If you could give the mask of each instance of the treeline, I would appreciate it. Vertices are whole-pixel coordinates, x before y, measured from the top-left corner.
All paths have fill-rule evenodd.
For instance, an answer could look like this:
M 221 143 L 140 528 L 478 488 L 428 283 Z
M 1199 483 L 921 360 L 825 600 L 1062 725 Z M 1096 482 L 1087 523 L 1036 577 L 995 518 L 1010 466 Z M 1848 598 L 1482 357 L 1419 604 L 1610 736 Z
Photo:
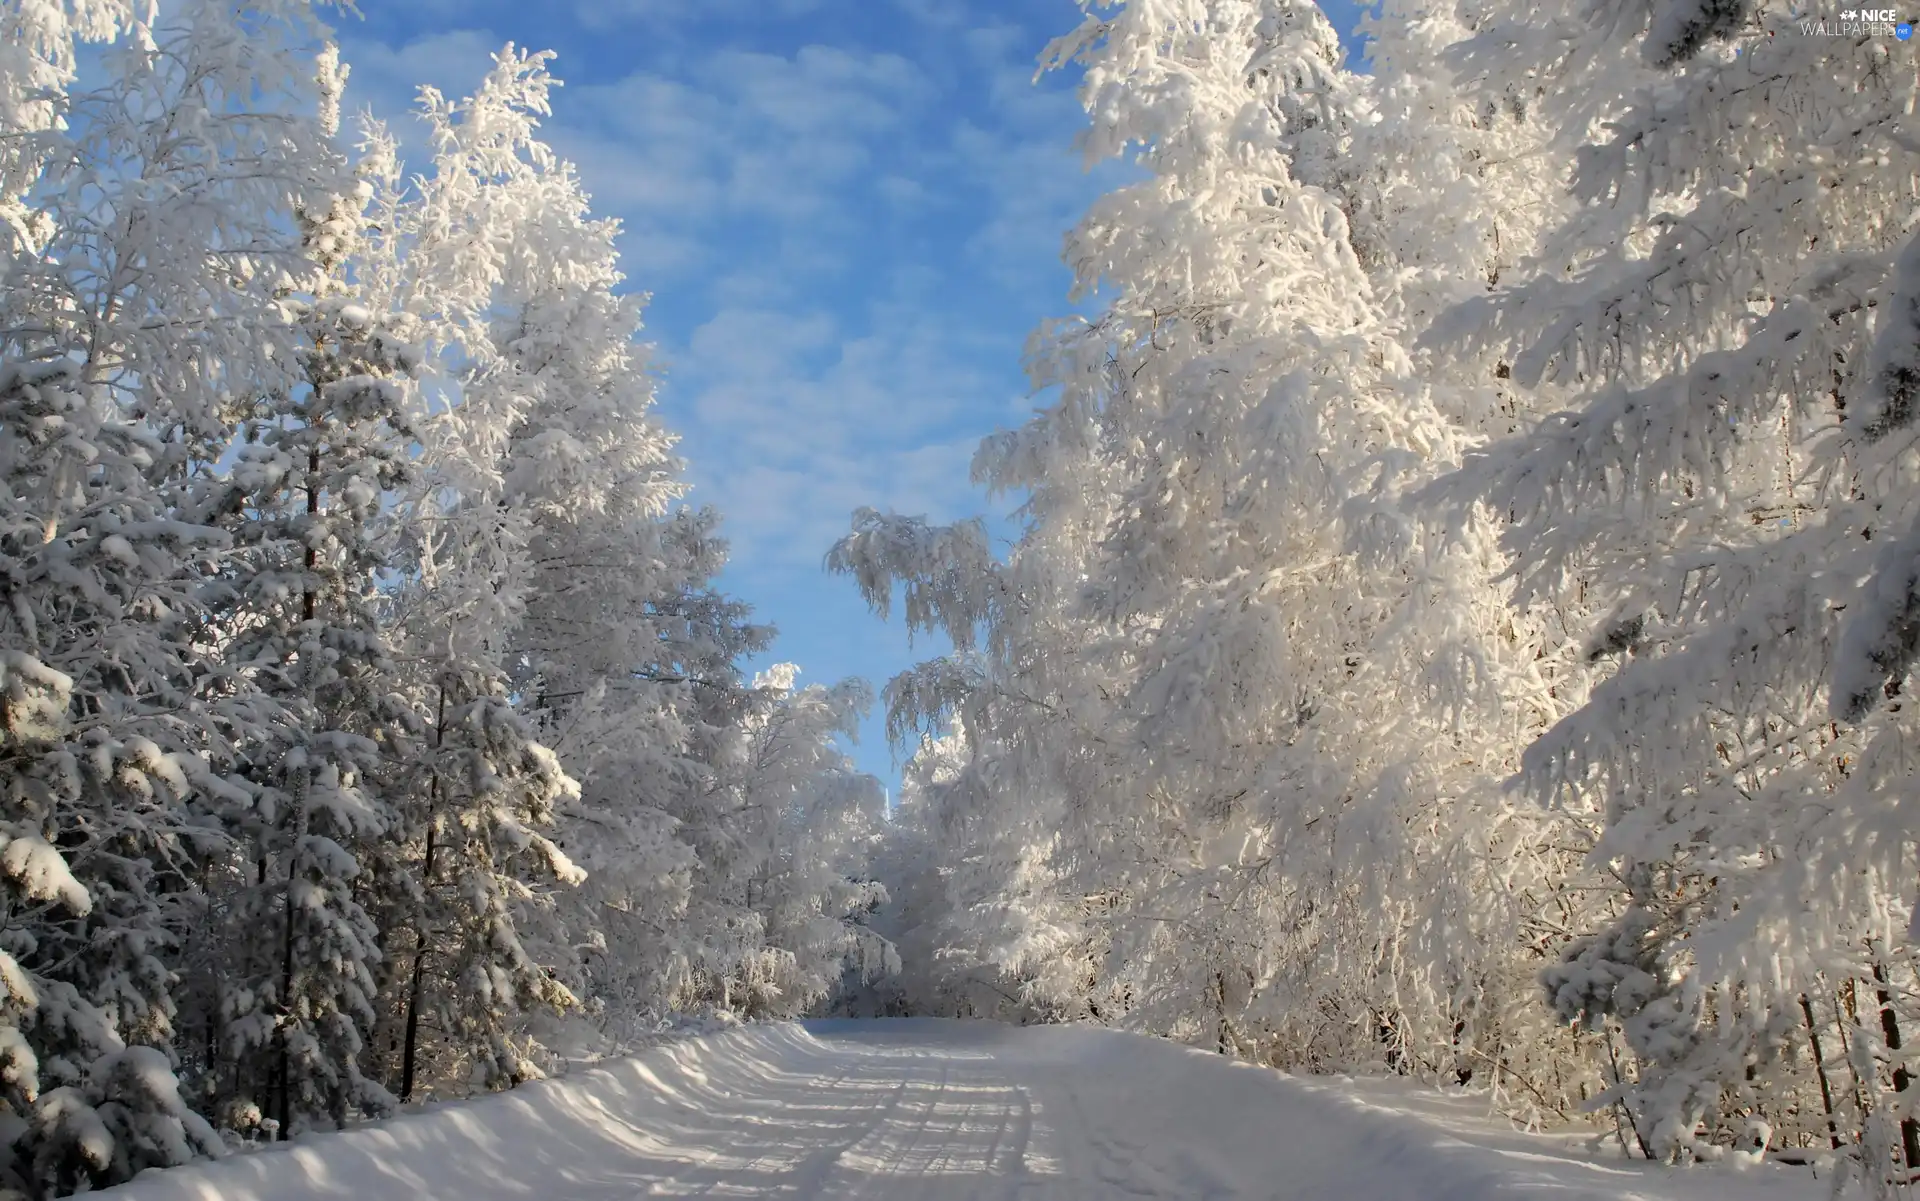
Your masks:
M 551 84 L 544 57 L 507 49 L 470 99 L 421 92 L 429 155 L 413 174 L 380 124 L 341 128 L 345 65 L 303 1 L 145 3 L 0 3 L 0 990 L 0 1196 L 46 1197 L 108 1185 L 149 1167 L 540 1075 L 552 1051 L 618 1045 L 687 1010 L 791 1015 L 890 955 L 859 923 L 881 894 L 851 876 L 880 793 L 834 746 L 868 701 L 862 686 L 797 688 L 791 667 L 746 680 L 737 665 L 772 636 L 712 583 L 726 556 L 714 512 L 687 508 L 672 436 L 655 421 L 637 298 L 620 290 L 613 222 L 595 218 L 573 169 L 536 138 Z
M 1912 1053 L 1920 1018 L 1910 918 L 1916 899 L 1913 664 L 1919 652 L 1920 76 L 1911 45 L 1888 36 L 1803 37 L 1787 4 L 1592 0 L 1382 5 L 1354 70 L 1322 12 L 1301 0 L 1084 0 L 1085 24 L 1047 50 L 1046 63 L 1083 71 L 1089 157 L 1133 155 L 1141 177 L 1100 200 L 1066 241 L 1066 256 L 1097 315 L 1047 325 L 1031 343 L 1036 417 L 980 445 L 976 479 L 1018 500 L 1019 539 L 996 559 L 978 522 L 947 527 L 866 511 L 831 558 L 882 612 L 902 588 L 908 622 L 947 633 L 958 651 L 899 677 L 886 690 L 894 735 L 920 747 L 881 871 L 908 975 L 870 1002 L 900 1009 L 1113 1021 L 1301 1071 L 1392 1071 L 1478 1087 L 1523 1121 L 1598 1121 L 1622 1153 L 1677 1162 L 1738 1156 L 1821 1161 L 1887 1196 L 1920 1166 Z

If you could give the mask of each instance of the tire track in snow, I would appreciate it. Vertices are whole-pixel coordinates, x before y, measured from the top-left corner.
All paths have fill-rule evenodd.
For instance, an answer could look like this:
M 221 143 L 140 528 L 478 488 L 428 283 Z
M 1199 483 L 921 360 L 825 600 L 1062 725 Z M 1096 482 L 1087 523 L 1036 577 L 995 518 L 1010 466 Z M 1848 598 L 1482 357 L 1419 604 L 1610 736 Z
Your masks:
M 341 1134 L 315 1136 L 257 1153 L 144 1176 L 98 1201 L 639 1201 L 644 1198 L 757 1198 L 784 1201 L 1541 1201 L 1820 1201 L 1827 1187 L 1784 1172 L 1667 1173 L 1645 1165 L 1585 1160 L 1553 1139 L 1493 1129 L 1449 1099 L 1430 1097 L 1425 1118 L 1391 1082 L 1299 1081 L 1150 1039 L 1074 1027 L 1013 1029 L 977 1023 L 907 1022 L 760 1026 L 653 1051 L 491 1098 L 442 1106 Z

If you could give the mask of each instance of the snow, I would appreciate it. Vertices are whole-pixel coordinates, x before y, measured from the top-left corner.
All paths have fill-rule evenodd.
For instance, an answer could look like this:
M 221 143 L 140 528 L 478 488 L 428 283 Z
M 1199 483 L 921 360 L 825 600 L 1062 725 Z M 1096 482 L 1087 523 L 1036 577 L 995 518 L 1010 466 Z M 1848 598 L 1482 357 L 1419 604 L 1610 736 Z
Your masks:
M 72 913 L 85 915 L 91 912 L 92 900 L 87 890 L 73 876 L 63 855 L 48 842 L 30 835 L 10 835 L 0 831 L 0 875 L 12 881 L 27 898 L 38 901 L 59 901 Z
M 1080 81 L 1089 156 L 1127 164 L 1063 242 L 1079 316 L 1041 325 L 1030 345 L 1034 418 L 981 444 L 974 479 L 1014 508 L 1015 536 L 862 507 L 825 564 L 949 651 L 886 685 L 887 735 L 909 762 L 898 807 L 845 754 L 872 690 L 742 677 L 774 634 L 722 588 L 729 559 L 719 510 L 692 504 L 613 220 L 594 218 L 580 171 L 546 144 L 552 55 L 507 46 L 469 99 L 421 89 L 422 162 L 370 118 L 352 156 L 339 121 L 347 68 L 303 0 L 152 6 L 1 2 L 0 201 L 10 249 L 0 250 L 0 902 L 0 1199 L 81 1192 L 222 1149 L 216 1138 L 329 1129 L 400 1105 L 530 1079 L 583 1027 L 612 1048 L 665 1012 L 1083 1016 L 1289 1068 L 1492 1081 L 1510 1113 L 1600 1109 L 1600 1139 L 1516 1137 L 1455 1099 L 1371 1081 L 1294 1081 L 1106 1033 L 947 1027 L 771 1027 L 588 1070 L 561 1084 L 188 1175 L 201 1196 L 631 1194 L 1306 1196 L 1720 1196 L 1823 1186 L 1740 1157 L 1826 1148 L 1886 1201 L 1920 1168 L 1920 989 L 1896 926 L 1911 919 L 1920 806 L 1920 233 L 1912 221 L 1920 79 L 1885 39 L 1795 37 L 1784 4 L 1736 0 L 1380 1 L 1359 72 L 1314 0 L 1080 0 L 1084 22 L 1042 56 Z M 1634 1166 L 1627 1146 L 1716 1168 L 1679 1176 Z
M 1559 1201 L 1806 1201 L 1827 1195 L 1826 1185 L 1793 1168 L 1666 1168 L 1586 1157 L 1571 1137 L 1515 1132 L 1485 1118 L 1483 1104 L 1390 1080 L 1297 1079 L 1162 1041 L 1081 1026 L 1018 1027 L 927 1019 L 766 1024 L 670 1045 L 496 1097 L 434 1108 L 356 1131 L 316 1136 L 254 1154 L 150 1173 L 102 1195 L 125 1201 L 376 1201 L 436 1197 L 476 1201 L 534 1196 L 569 1201 L 675 1197 L 1139 1199 L 1310 1201 L 1496 1201 L 1548 1197 Z

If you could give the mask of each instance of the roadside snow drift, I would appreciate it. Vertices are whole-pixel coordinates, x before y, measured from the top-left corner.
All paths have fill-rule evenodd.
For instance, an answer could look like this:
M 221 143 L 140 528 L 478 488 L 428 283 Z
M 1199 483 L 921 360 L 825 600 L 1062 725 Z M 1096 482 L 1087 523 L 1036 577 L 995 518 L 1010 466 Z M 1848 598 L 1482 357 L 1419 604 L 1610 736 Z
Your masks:
M 668 1046 L 564 1078 L 224 1161 L 148 1174 L 104 1195 L 126 1201 L 617 1201 L 669 1197 L 891 1198 L 905 1201 L 996 1199 L 1351 1201 L 1807 1201 L 1826 1196 L 1826 1186 L 1784 1169 L 1668 1171 L 1631 1163 L 1586 1161 L 1562 1138 L 1512 1133 L 1474 1116 L 1473 1104 L 1374 1081 L 1303 1081 L 1146 1038 L 1080 1027 L 1011 1028 L 987 1024 L 914 1020 L 766 1025 Z

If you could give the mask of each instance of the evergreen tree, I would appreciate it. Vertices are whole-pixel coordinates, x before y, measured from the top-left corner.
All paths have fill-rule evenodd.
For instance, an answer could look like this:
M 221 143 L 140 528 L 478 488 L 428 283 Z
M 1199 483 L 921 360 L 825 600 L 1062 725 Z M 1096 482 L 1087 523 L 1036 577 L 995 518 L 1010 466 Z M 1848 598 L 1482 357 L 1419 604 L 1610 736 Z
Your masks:
M 613 223 L 594 219 L 574 172 L 535 136 L 552 85 L 542 56 L 507 50 L 470 100 L 424 94 L 434 150 L 426 173 L 407 178 L 392 139 L 370 125 L 355 178 L 337 144 L 344 69 L 325 29 L 299 0 L 143 9 L 108 0 L 76 6 L 0 3 L 0 569 L 0 900 L 0 1193 L 37 1197 L 87 1190 L 268 1134 L 338 1126 L 424 1092 L 496 1087 L 540 1074 L 539 1015 L 571 1009 L 590 992 L 613 1031 L 706 1003 L 790 1015 L 892 962 L 865 923 L 880 892 L 860 871 L 874 788 L 837 750 L 864 693 L 744 682 L 739 663 L 772 637 L 713 583 L 727 556 L 715 511 L 679 508 L 681 465 L 656 417 L 636 297 L 621 293 Z M 597 891 L 570 899 L 585 875 L 560 848 L 565 836 L 607 871 Z
M 166 1052 L 176 1017 L 169 953 L 201 908 L 189 884 L 218 831 L 205 828 L 193 802 L 212 793 L 228 803 L 247 794 L 212 775 L 196 751 L 212 723 L 192 698 L 197 673 L 193 558 L 217 535 L 169 518 L 161 485 L 168 456 L 156 440 L 90 402 L 77 361 L 53 356 L 0 367 L 0 422 L 6 504 L 4 554 L 11 601 L 5 608 L 6 720 L 4 847 L 0 852 L 9 914 L 0 948 L 8 1071 L 4 1184 L 32 1195 L 53 1195 L 124 1179 L 145 1166 L 177 1163 L 222 1149 L 212 1129 L 182 1103 Z
M 205 582 L 224 568 L 227 541 L 195 516 L 189 478 L 224 446 L 233 396 L 282 382 L 293 345 L 273 295 L 278 273 L 303 269 L 301 245 L 278 231 L 293 205 L 328 185 L 333 170 L 299 53 L 318 31 L 303 3 L 250 6 L 186 5 L 152 26 L 116 5 L 95 6 L 71 24 L 56 10 L 7 8 L 6 105 L 22 136 L 5 139 L 9 219 L 0 241 L 0 358 L 5 360 L 9 591 L 5 639 L 21 718 L 11 742 L 8 824 L 18 899 L 7 925 L 22 1072 L 13 1086 L 10 1171 L 14 1184 L 36 1195 L 92 1187 L 222 1148 L 209 1125 L 183 1105 L 173 1071 L 180 946 L 208 912 L 203 884 L 225 850 L 224 823 L 257 799 L 235 772 L 246 745 L 267 731 L 275 706 L 221 666 Z M 98 79 L 76 80 L 76 37 L 117 40 L 98 52 Z
M 286 304 L 302 338 L 303 380 L 256 403 L 244 420 L 241 445 L 217 500 L 240 553 L 226 654 L 235 668 L 282 708 L 271 735 L 248 750 L 248 770 L 262 790 L 255 806 L 238 818 L 239 857 L 225 902 L 231 933 L 209 987 L 217 1054 L 205 1067 L 213 1096 L 233 1080 L 224 1108 L 241 1127 L 268 1119 L 283 1137 L 315 1122 L 338 1126 L 351 1113 L 385 1111 L 392 1103 L 385 1089 L 361 1070 L 367 1037 L 374 1023 L 381 941 L 360 859 L 398 823 L 386 791 L 407 787 L 414 715 L 395 695 L 398 681 L 381 622 L 378 589 L 387 554 L 378 521 L 382 498 L 407 486 L 411 472 L 405 386 L 418 358 L 395 319 L 375 320 L 345 279 L 345 265 L 358 250 L 369 186 L 302 220 L 314 281 Z M 346 73 L 331 50 L 321 58 L 323 117 L 333 132 Z

